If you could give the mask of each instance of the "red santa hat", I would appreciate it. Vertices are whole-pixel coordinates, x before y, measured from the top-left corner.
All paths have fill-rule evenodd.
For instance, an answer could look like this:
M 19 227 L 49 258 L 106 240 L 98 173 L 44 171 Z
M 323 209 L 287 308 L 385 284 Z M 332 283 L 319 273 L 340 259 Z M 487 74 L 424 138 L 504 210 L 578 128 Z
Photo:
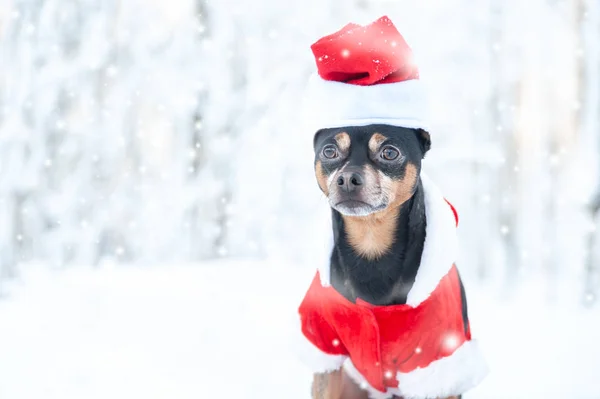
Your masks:
M 371 124 L 385 124 L 402 127 L 427 129 L 426 106 L 424 91 L 417 67 L 414 62 L 412 50 L 389 18 L 385 16 L 366 26 L 350 23 L 337 32 L 322 38 L 311 46 L 315 58 L 318 74 L 312 76 L 309 83 L 307 100 L 309 105 L 311 122 L 317 129 L 348 126 L 363 126 Z

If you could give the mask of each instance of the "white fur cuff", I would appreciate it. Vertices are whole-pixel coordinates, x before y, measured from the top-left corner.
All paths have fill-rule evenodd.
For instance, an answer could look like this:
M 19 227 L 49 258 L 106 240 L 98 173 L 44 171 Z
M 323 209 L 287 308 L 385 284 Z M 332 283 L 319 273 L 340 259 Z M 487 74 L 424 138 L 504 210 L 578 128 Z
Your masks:
M 425 368 L 417 369 L 408 373 L 398 373 L 399 393 L 407 399 L 443 398 L 462 394 L 478 385 L 488 373 L 488 367 L 477 342 L 473 340 L 466 342 L 451 355 L 433 362 Z
M 323 373 L 337 370 L 341 368 L 344 362 L 347 357 L 343 355 L 334 355 L 323 352 L 306 338 L 302 332 L 300 318 L 297 318 L 298 324 L 294 330 L 294 338 L 292 343 L 294 350 L 297 354 L 298 358 L 313 372 L 318 373 Z
M 488 373 L 488 368 L 477 342 L 472 340 L 466 342 L 451 355 L 433 362 L 426 367 L 417 369 L 408 373 L 398 373 L 397 378 L 399 382 L 399 388 L 389 388 L 385 393 L 377 390 L 370 386 L 349 359 L 344 363 L 344 370 L 359 386 L 368 391 L 370 399 L 388 399 L 394 396 L 401 396 L 407 399 L 427 399 L 444 398 L 462 394 L 478 385 Z

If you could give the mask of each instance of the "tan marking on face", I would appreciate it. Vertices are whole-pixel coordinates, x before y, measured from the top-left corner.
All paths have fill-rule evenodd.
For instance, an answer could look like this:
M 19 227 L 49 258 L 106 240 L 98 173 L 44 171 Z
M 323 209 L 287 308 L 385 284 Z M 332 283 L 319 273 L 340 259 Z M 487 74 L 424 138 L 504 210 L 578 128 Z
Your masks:
M 380 146 L 383 142 L 387 140 L 387 137 L 379 133 L 375 133 L 371 138 L 369 141 L 368 146 L 370 150 L 370 151 L 374 153 L 378 151 Z
M 327 197 L 329 195 L 328 184 L 327 176 L 323 173 L 321 161 L 317 161 L 315 167 L 315 173 L 318 184 L 320 188 Z
M 350 148 L 351 142 L 350 136 L 347 133 L 343 132 L 339 133 L 335 136 L 335 140 L 337 144 L 339 149 L 341 152 L 345 152 Z
M 378 172 L 372 165 L 366 164 L 363 170 L 364 180 L 364 190 L 367 192 L 365 193 L 368 197 L 369 191 L 373 190 L 378 188 L 380 184 Z
M 404 178 L 401 180 L 395 180 L 388 178 L 390 182 L 385 182 L 390 184 L 390 203 L 389 207 L 398 207 L 400 206 L 412 197 L 417 180 L 418 174 L 416 166 L 410 163 L 406 167 Z M 382 175 L 384 173 L 378 172 Z
M 358 254 L 370 260 L 377 259 L 386 254 L 394 243 L 396 223 L 401 205 L 412 197 L 417 178 L 417 168 L 412 164 L 407 164 L 404 179 L 397 181 L 392 179 L 381 172 L 365 168 L 365 178 L 373 179 L 373 174 L 377 173 L 378 186 L 389 196 L 389 205 L 383 210 L 364 217 L 352 216 L 342 216 L 349 243 Z

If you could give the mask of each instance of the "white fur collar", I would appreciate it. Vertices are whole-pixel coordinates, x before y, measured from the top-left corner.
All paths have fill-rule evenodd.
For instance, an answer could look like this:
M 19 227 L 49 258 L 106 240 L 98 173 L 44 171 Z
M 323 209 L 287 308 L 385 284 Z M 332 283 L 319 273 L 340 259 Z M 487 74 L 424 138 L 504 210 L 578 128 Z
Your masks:
M 420 266 L 414 284 L 407 297 L 407 304 L 413 307 L 418 305 L 429 297 L 443 276 L 447 274 L 457 258 L 458 252 L 458 244 L 456 232 L 456 224 L 453 212 L 437 187 L 426 174 L 420 173 L 424 191 L 427 224 L 426 231 L 426 237 Z M 330 286 L 330 259 L 334 242 L 332 233 L 327 244 L 326 259 L 319 268 L 321 284 L 325 286 Z M 329 230 L 332 231 L 332 225 Z

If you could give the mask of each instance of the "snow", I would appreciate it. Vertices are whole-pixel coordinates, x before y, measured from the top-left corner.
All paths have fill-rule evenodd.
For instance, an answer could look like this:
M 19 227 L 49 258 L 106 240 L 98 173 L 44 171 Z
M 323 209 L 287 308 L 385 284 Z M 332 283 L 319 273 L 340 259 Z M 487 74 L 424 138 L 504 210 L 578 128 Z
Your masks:
M 589 211 L 599 188 L 600 108 L 600 1 L 439 0 L 425 7 L 421 2 L 378 0 L 234 1 L 0 0 L 0 288 L 0 399 L 141 398 L 307 398 L 310 375 L 287 347 L 288 322 L 319 261 L 318 250 L 328 245 L 329 208 L 313 179 L 312 133 L 301 106 L 310 74 L 316 71 L 309 44 L 351 21 L 364 24 L 388 14 L 415 51 L 415 59 L 431 99 L 433 145 L 424 167 L 460 213 L 460 267 L 470 295 L 472 326 L 491 362 L 492 375 L 466 399 L 523 398 L 600 399 L 600 325 L 600 240 L 596 234 L 599 216 Z M 235 261 L 230 257 L 293 259 L 274 261 Z M 102 266 L 108 261 L 123 264 L 118 268 Z
M 8 296 L 0 301 L 0 399 L 142 398 L 273 398 L 308 399 L 311 373 L 297 360 L 289 341 L 291 321 L 295 308 L 310 280 L 312 270 L 293 266 L 285 267 L 279 262 L 221 260 L 202 264 L 163 267 L 75 268 L 58 273 L 28 266 L 29 273 L 7 286 Z M 466 395 L 466 399 L 528 399 L 546 398 L 598 399 L 600 395 L 597 373 L 600 368 L 600 314 L 597 308 L 587 309 L 573 304 L 568 295 L 552 303 L 540 295 L 534 278 L 524 278 L 522 286 L 509 301 L 497 296 L 494 289 L 467 281 L 473 332 L 480 342 L 490 363 L 491 373 L 481 386 Z

